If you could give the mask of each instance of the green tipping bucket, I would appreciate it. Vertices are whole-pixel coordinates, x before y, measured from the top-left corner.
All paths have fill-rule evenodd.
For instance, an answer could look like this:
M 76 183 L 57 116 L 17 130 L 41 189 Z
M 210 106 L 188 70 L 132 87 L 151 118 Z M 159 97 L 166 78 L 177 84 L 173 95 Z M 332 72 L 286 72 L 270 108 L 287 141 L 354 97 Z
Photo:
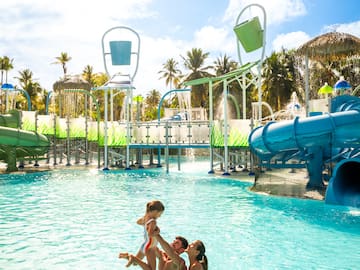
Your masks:
M 246 52 L 251 52 L 262 47 L 263 45 L 263 31 L 258 17 L 255 17 L 250 20 L 245 21 L 239 24 L 234 27 L 234 31 L 238 39 Z

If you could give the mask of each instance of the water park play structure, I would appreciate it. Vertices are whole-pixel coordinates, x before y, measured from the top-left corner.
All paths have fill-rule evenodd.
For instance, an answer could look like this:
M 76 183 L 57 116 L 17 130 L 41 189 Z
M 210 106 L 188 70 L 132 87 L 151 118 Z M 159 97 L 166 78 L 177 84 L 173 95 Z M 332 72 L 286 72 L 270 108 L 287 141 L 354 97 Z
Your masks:
M 49 141 L 47 137 L 43 135 L 36 132 L 28 131 L 19 129 L 20 125 L 20 119 L 21 119 L 19 111 L 10 111 L 9 113 L 4 115 L 0 115 L 0 139 L 1 143 L 0 148 L 0 160 L 4 160 L 7 164 L 7 171 L 13 171 L 17 169 L 16 160 L 20 159 L 24 160 L 26 157 L 32 160 L 38 161 L 39 157 L 47 153 L 49 145 Z
M 329 181 L 325 199 L 327 203 L 360 207 L 360 183 L 357 176 L 360 168 L 360 99 L 354 96 L 346 95 L 324 100 L 326 105 L 329 101 L 329 107 L 320 112 L 306 100 L 306 112 L 304 117 L 296 117 L 292 120 L 264 123 L 261 87 L 261 68 L 265 53 L 266 13 L 262 6 L 253 4 L 244 8 L 238 16 L 234 30 L 236 36 L 240 68 L 221 76 L 203 78 L 186 82 L 186 89 L 174 89 L 165 94 L 190 92 L 192 86 L 207 84 L 209 88 L 209 120 L 196 119 L 188 106 L 185 119 L 170 118 L 165 121 L 159 117 L 157 121 L 145 122 L 134 120 L 132 107 L 133 101 L 134 79 L 138 68 L 140 52 L 140 37 L 133 29 L 121 26 L 109 29 L 102 37 L 102 50 L 105 69 L 111 80 L 102 86 L 92 90 L 83 80 L 67 83 L 68 78 L 57 84 L 57 90 L 50 93 L 46 102 L 47 115 L 40 115 L 31 111 L 23 111 L 19 114 L 13 112 L 2 115 L 0 119 L 0 159 L 8 164 L 8 171 L 16 170 L 16 161 L 44 158 L 55 165 L 66 160 L 66 165 L 70 166 L 72 162 L 90 164 L 94 158 L 98 163 L 98 167 L 108 171 L 110 165 L 129 169 L 136 164 L 139 168 L 143 167 L 144 156 L 148 154 L 149 165 L 161 166 L 161 154 L 169 171 L 169 151 L 177 151 L 179 170 L 181 150 L 202 148 L 210 152 L 210 168 L 209 173 L 213 173 L 216 166 L 220 165 L 224 175 L 230 175 L 230 170 L 235 170 L 237 165 L 252 173 L 256 170 L 260 174 L 265 169 L 307 168 L 309 188 L 324 188 L 324 180 Z M 222 85 L 224 100 L 232 100 L 227 88 L 231 82 L 238 82 L 242 90 L 242 114 L 237 108 L 237 119 L 228 119 L 228 102 L 223 102 L 221 121 L 214 118 L 213 89 L 216 85 Z M 246 90 L 252 85 L 258 88 L 258 102 L 253 103 L 253 119 L 246 119 Z M 121 118 L 113 114 L 114 98 L 121 93 L 125 93 L 124 111 Z M 99 104 L 92 91 L 102 91 L 104 95 L 104 121 L 100 120 Z M 241 22 L 242 15 L 250 8 L 258 8 L 262 14 L 261 19 L 257 16 Z M 241 56 L 244 52 L 249 53 L 258 52 L 257 59 L 244 64 Z M 2 94 L 8 93 L 9 89 L 2 89 Z M 117 37 L 120 31 L 121 40 Z M 287 111 L 293 111 L 293 107 Z
M 358 158 L 360 154 L 360 98 L 348 95 L 335 97 L 331 101 L 331 113 L 303 118 L 297 117 L 293 120 L 277 122 L 271 122 L 261 127 L 254 129 L 249 137 L 250 147 L 259 159 L 259 164 L 265 168 L 307 168 L 309 180 L 308 187 L 321 187 L 325 184 L 323 180 L 324 174 L 324 169 L 331 176 L 326 194 L 326 203 L 349 205 L 356 207 L 360 207 L 360 202 L 358 176 L 360 167 L 360 159 Z M 333 164 L 336 164 L 333 172 Z

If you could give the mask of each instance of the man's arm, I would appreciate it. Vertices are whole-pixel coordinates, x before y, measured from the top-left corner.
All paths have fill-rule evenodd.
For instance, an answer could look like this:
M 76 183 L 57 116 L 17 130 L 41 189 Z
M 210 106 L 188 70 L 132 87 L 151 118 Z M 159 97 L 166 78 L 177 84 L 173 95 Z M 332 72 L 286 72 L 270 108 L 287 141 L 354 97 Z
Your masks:
M 181 259 L 181 258 L 173 249 L 168 242 L 165 241 L 160 234 L 154 234 L 154 236 L 158 241 L 161 246 L 164 250 L 167 255 L 172 259 L 172 262 L 177 264 L 180 265 Z

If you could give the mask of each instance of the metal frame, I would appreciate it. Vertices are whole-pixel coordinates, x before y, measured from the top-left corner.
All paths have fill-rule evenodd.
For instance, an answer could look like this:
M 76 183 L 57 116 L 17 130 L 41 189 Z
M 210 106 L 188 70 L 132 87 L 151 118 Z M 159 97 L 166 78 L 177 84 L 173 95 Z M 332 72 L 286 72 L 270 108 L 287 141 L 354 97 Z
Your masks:
M 103 34 L 102 39 L 102 48 L 103 58 L 105 70 L 107 74 L 111 79 L 102 86 L 95 89 L 96 90 L 104 90 L 104 96 L 105 94 L 104 103 L 105 103 L 104 110 L 104 170 L 108 170 L 108 136 L 107 132 L 108 126 L 107 127 L 108 117 L 108 96 L 107 91 L 111 90 L 111 109 L 112 107 L 113 90 L 126 90 L 126 106 L 125 110 L 127 127 L 126 158 L 126 169 L 130 169 L 130 162 L 129 158 L 130 154 L 130 135 L 131 108 L 128 108 L 132 101 L 133 82 L 138 70 L 140 51 L 140 37 L 138 33 L 131 28 L 124 26 L 118 26 L 109 29 Z M 137 51 L 131 51 L 130 53 L 135 55 L 136 59 L 135 68 L 132 74 L 123 74 L 118 72 L 111 75 L 108 67 L 108 63 L 107 56 L 112 54 L 106 50 L 105 40 L 108 34 L 117 30 L 124 30 L 129 32 L 133 34 L 136 38 L 137 44 L 136 43 Z M 131 61 L 131 54 L 130 56 L 130 62 L 128 66 L 132 66 Z

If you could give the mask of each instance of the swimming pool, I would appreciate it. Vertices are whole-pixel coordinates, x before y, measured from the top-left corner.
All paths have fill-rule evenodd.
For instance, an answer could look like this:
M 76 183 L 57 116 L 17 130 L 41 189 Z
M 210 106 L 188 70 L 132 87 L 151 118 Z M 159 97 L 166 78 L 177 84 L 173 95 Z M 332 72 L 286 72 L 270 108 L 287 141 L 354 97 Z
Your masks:
M 166 208 L 158 223 L 164 238 L 170 241 L 177 235 L 185 236 L 189 241 L 201 239 L 206 245 L 210 269 L 357 269 L 360 264 L 360 210 L 330 206 L 318 201 L 267 196 L 254 193 L 248 190 L 250 183 L 204 173 L 197 163 L 190 163 L 180 172 L 172 169 L 168 175 L 161 169 L 104 172 L 94 169 L 65 169 L 39 173 L 4 175 L 0 175 L 0 269 L 125 269 L 125 261 L 117 258 L 118 252 L 123 251 L 136 252 L 142 240 L 142 228 L 136 224 L 137 218 L 144 214 L 146 202 L 153 199 L 161 200 Z

